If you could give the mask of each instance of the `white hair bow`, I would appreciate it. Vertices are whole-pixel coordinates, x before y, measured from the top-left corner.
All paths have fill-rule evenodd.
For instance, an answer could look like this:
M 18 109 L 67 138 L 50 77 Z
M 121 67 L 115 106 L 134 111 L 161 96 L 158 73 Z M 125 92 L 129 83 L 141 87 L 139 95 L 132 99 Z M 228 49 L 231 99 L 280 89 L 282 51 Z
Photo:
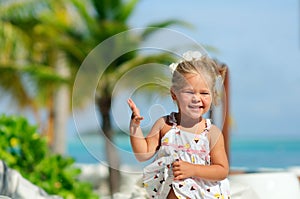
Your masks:
M 188 51 L 184 53 L 183 52 L 182 58 L 183 56 L 183 60 L 181 60 L 178 62 L 170 64 L 169 67 L 173 74 L 176 69 L 179 63 L 183 62 L 184 61 L 191 61 L 196 60 L 194 61 L 200 60 L 202 56 L 203 56 L 201 52 L 197 51 Z

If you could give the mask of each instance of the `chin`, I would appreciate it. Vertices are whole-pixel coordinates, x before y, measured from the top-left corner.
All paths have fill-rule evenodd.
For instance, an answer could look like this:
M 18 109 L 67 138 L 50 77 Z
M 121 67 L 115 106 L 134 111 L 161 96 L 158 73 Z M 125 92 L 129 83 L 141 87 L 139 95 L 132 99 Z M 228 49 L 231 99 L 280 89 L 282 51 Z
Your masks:
M 195 113 L 190 113 L 190 117 L 193 119 L 197 119 L 201 117 L 202 117 L 203 114 L 202 110 L 201 112 Z

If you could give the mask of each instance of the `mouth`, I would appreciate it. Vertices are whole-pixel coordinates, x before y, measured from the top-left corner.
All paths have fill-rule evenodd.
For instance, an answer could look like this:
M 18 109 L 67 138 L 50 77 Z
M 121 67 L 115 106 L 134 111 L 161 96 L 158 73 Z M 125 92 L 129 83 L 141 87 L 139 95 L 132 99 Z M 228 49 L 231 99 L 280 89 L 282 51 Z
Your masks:
M 200 109 L 204 109 L 204 106 L 200 106 L 190 105 L 189 108 L 197 110 Z

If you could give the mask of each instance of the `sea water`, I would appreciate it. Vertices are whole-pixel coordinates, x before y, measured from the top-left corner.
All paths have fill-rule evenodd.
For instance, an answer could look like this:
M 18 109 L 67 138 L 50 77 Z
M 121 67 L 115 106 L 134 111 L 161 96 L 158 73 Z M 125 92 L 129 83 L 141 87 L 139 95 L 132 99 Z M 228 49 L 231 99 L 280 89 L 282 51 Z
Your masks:
M 300 166 L 300 139 L 291 138 L 287 138 L 273 137 L 272 138 L 266 137 L 258 137 L 256 138 L 232 138 L 230 144 L 230 159 L 231 167 L 242 167 L 255 170 L 262 168 L 287 168 L 293 166 Z
M 255 170 L 264 168 L 275 169 L 282 169 L 294 166 L 300 166 L 300 139 L 272 137 L 274 138 L 240 138 L 231 136 L 230 145 L 230 166 L 233 168 L 241 168 L 247 170 Z M 77 163 L 85 163 L 89 164 L 100 163 L 106 163 L 105 148 L 105 144 L 103 136 L 95 134 L 90 135 L 74 137 L 68 140 L 68 154 L 74 158 Z M 118 158 L 121 164 L 140 169 L 148 163 L 141 163 L 136 160 L 132 151 L 130 144 L 129 136 L 122 135 L 120 136 L 116 136 L 112 142 L 117 152 L 116 158 Z

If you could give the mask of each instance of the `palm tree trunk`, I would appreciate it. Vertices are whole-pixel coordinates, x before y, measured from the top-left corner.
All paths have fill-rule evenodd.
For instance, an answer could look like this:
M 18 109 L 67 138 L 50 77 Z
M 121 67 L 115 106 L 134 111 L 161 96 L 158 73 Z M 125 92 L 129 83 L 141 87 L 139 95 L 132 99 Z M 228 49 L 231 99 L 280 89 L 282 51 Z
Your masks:
M 66 148 L 66 138 L 67 122 L 69 115 L 70 109 L 69 111 L 70 103 L 69 105 L 70 98 L 70 94 L 69 89 L 67 84 L 63 84 L 59 86 L 55 92 L 54 97 L 54 131 L 53 144 L 52 148 L 54 153 L 57 153 L 62 155 L 65 154 Z M 56 52 L 56 57 L 57 57 L 55 65 L 56 70 L 58 75 L 65 78 L 69 78 L 70 72 L 68 66 L 67 68 L 66 57 L 64 53 L 60 51 L 61 52 Z
M 55 119 L 54 109 L 53 96 L 51 92 L 49 99 L 47 99 L 47 103 L 46 103 L 48 114 L 46 124 L 44 129 L 43 130 L 43 136 L 44 134 L 47 138 L 47 140 L 48 146 L 52 147 L 53 143 L 54 131 L 54 117 Z
M 111 98 L 106 96 L 110 96 L 108 95 L 104 95 L 104 97 L 102 97 L 98 98 L 97 102 L 98 107 L 99 107 L 102 118 L 102 128 L 105 138 L 106 154 L 107 162 L 109 166 L 109 186 L 111 197 L 115 193 L 120 191 L 120 177 L 121 177 L 119 169 L 120 164 L 119 159 L 119 157 L 116 149 L 114 145 L 113 144 L 113 131 L 111 125 L 110 115 L 111 103 Z

